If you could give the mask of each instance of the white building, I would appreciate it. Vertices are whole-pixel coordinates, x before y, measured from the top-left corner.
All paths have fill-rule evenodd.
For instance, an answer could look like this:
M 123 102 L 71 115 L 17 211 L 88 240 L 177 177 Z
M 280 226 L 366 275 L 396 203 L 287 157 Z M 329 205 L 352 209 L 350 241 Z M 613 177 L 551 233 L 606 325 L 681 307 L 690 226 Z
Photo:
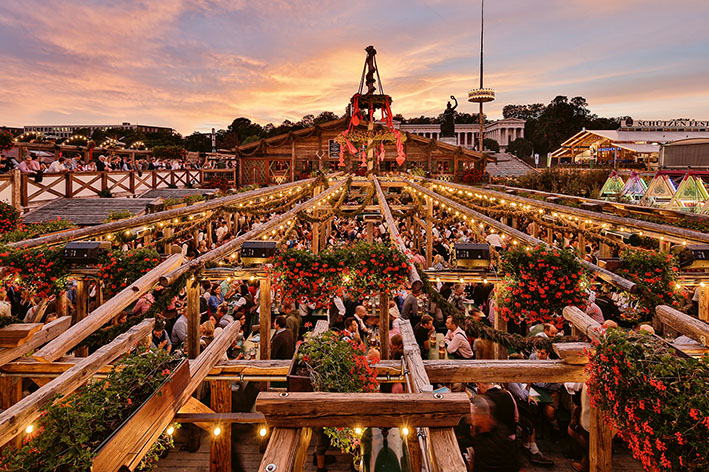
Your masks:
M 506 118 L 484 125 L 485 132 L 484 137 L 488 139 L 492 139 L 498 142 L 502 152 L 506 151 L 507 145 L 516 139 L 524 137 L 525 120 L 514 118 Z M 456 145 L 463 146 L 469 148 L 476 148 L 478 142 L 479 124 L 455 124 Z M 440 124 L 395 124 L 400 130 L 430 138 L 436 139 L 440 138 Z
M 133 124 L 125 122 L 119 125 L 42 125 L 24 126 L 24 132 L 41 132 L 42 134 L 66 138 L 73 136 L 77 130 L 84 129 L 89 129 L 92 133 L 96 130 L 104 130 L 115 128 L 132 129 L 148 133 L 163 131 L 168 131 L 172 132 L 173 128 L 145 125 Z

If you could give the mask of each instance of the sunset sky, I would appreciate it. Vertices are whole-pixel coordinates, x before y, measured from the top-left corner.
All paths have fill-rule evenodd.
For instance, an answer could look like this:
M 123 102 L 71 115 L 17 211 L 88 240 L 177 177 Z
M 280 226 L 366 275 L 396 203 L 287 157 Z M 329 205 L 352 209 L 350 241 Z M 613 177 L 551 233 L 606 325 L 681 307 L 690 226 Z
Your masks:
M 393 111 L 407 116 L 438 115 L 451 94 L 461 101 L 459 111 L 475 112 L 475 106 L 466 102 L 467 91 L 478 83 L 480 1 L 372 1 L 194 0 L 56 1 L 0 0 L 0 63 L 2 67 L 0 94 L 0 125 L 14 126 L 48 124 L 135 123 L 171 126 L 183 134 L 227 126 L 235 117 L 245 116 L 264 125 L 329 110 L 341 113 L 358 86 L 367 44 L 374 44 L 385 91 L 394 98 Z M 491 118 L 499 118 L 504 104 L 547 103 L 556 95 L 584 96 L 593 112 L 603 116 L 630 115 L 637 119 L 709 118 L 709 1 L 705 0 L 499 0 L 486 2 L 486 85 L 497 89 L 497 101 L 486 109 Z

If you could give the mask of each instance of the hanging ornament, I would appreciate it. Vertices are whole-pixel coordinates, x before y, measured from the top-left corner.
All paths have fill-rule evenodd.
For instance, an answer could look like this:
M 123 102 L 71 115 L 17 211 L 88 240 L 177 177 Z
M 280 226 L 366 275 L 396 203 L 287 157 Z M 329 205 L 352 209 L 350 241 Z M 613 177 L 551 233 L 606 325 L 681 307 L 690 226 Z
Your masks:
M 380 146 L 379 159 L 382 163 L 384 161 L 386 153 L 384 146 L 384 145 L 383 141 Z

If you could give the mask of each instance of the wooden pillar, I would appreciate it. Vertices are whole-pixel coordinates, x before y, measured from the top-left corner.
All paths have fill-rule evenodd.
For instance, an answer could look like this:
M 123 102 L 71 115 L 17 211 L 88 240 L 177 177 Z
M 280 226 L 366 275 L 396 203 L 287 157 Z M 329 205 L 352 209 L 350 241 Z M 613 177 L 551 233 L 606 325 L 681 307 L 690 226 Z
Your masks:
M 68 313 L 68 298 L 66 294 L 66 291 L 62 290 L 60 294 L 56 297 L 55 302 L 55 311 L 58 317 L 66 316 Z
M 188 358 L 193 359 L 199 355 L 200 351 L 200 291 L 199 289 L 200 285 L 196 279 L 188 281 L 186 288 L 186 305 L 187 331 L 186 346 Z
M 591 407 L 590 414 L 589 453 L 589 472 L 610 472 L 612 469 L 612 433 L 607 421 L 604 420 L 599 409 L 595 407 Z
M 389 298 L 387 292 L 380 292 L 380 323 L 379 321 L 380 327 L 379 331 L 380 335 L 380 351 L 382 360 L 387 360 L 390 358 L 389 347 Z
M 612 248 L 608 245 L 604 243 L 600 243 L 599 248 L 599 256 L 601 259 L 608 258 L 612 257 Z
M 22 175 L 20 169 L 12 169 L 12 206 L 16 209 L 21 212 L 22 210 Z
M 547 227 L 547 241 L 550 245 L 553 244 L 554 234 L 553 230 L 550 226 L 548 229 Z
M 511 217 L 511 224 L 512 228 L 517 229 L 518 229 L 518 218 L 516 217 Z
M 581 231 L 577 233 L 577 249 L 581 254 L 582 258 L 585 254 L 585 248 L 586 240 L 585 242 L 586 223 L 581 223 L 580 225 Z
M 259 326 L 260 338 L 260 360 L 266 360 L 270 359 L 271 317 L 271 283 L 270 278 L 266 277 L 260 280 L 260 322 Z
M 225 216 L 229 233 L 233 235 L 233 225 L 232 218 L 233 214 L 231 213 L 227 213 Z
M 367 234 L 367 242 L 370 244 L 374 243 L 373 242 L 373 234 L 374 226 L 373 222 L 367 222 L 366 230 Z
M 206 234 L 208 246 L 208 249 L 211 249 L 211 245 L 213 244 L 213 230 L 212 221 L 208 221 L 206 224 Z
M 22 377 L 12 377 L 0 376 L 0 410 L 6 410 L 17 403 L 22 400 Z M 21 435 L 17 435 L 14 440 L 7 443 L 5 447 L 14 447 L 19 448 L 21 445 Z
M 75 308 L 72 325 L 77 323 L 85 318 L 88 314 L 89 294 L 89 281 L 82 277 L 77 280 Z M 88 348 L 84 346 L 76 349 L 74 354 L 78 357 L 86 357 L 88 354 Z M 101 287 L 97 285 L 97 294 Z
M 320 250 L 320 222 L 316 222 L 312 223 L 311 246 L 311 252 L 314 254 L 318 254 Z M 321 186 L 315 186 L 313 190 L 313 197 L 314 197 L 322 192 Z M 314 218 L 319 216 L 319 211 L 316 205 L 312 213 Z
M 501 314 L 501 310 L 499 308 L 499 301 L 496 297 L 495 301 L 494 324 L 495 329 L 505 332 L 507 331 L 507 322 L 503 318 Z M 499 360 L 506 360 L 508 357 L 508 352 L 507 348 L 498 343 L 494 343 L 494 359 Z
M 295 140 L 291 135 L 291 154 L 290 177 L 290 181 L 293 182 L 295 181 L 295 177 L 296 157 L 296 147 Z
M 215 423 L 214 427 L 218 427 L 222 430 L 218 436 L 212 435 L 212 439 L 210 445 L 210 472 L 228 472 L 232 471 L 231 464 L 231 423 L 225 423 L 223 424 Z M 218 413 L 232 413 L 232 396 L 231 381 L 222 380 L 210 381 L 211 399 L 211 409 Z
M 667 241 L 663 239 L 664 240 L 660 240 L 659 245 L 659 250 L 662 252 L 669 253 L 671 248 L 671 242 Z
M 709 287 L 705 284 L 700 284 L 697 288 L 699 297 L 698 304 L 698 318 L 705 322 L 709 322 Z
M 322 250 L 326 248 L 327 244 L 327 240 L 330 233 L 331 219 L 328 219 L 327 222 L 323 222 L 320 226 L 320 239 L 319 248 Z
M 302 428 L 300 432 L 300 436 L 293 467 L 293 472 L 303 472 L 305 469 L 308 456 L 308 450 L 311 442 L 312 436 L 312 428 Z
M 433 239 L 432 228 L 433 224 L 432 220 L 433 214 L 433 201 L 429 196 L 426 200 L 426 263 L 428 268 L 432 266 Z

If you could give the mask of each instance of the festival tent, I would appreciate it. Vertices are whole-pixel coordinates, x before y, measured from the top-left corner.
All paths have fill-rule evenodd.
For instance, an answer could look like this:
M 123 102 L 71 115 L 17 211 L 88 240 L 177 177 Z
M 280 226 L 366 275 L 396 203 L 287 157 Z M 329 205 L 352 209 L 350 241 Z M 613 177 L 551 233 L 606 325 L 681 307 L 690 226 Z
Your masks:
M 600 196 L 601 199 L 613 199 L 620 194 L 621 194 L 624 188 L 625 184 L 622 178 L 613 170 L 601 189 Z
M 695 175 L 691 175 L 688 173 L 681 182 L 675 194 L 667 207 L 669 209 L 678 208 L 683 211 L 692 212 L 699 212 L 709 199 L 709 193 L 706 188 L 706 185 L 701 176 Z
M 651 182 L 647 190 L 641 199 L 639 204 L 644 204 L 648 206 L 663 206 L 671 201 L 677 190 L 675 185 L 669 175 L 661 174 L 657 173 Z
M 626 183 L 622 191 L 622 195 L 629 198 L 634 201 L 640 200 L 645 194 L 648 188 L 648 186 L 642 177 L 634 170 Z

